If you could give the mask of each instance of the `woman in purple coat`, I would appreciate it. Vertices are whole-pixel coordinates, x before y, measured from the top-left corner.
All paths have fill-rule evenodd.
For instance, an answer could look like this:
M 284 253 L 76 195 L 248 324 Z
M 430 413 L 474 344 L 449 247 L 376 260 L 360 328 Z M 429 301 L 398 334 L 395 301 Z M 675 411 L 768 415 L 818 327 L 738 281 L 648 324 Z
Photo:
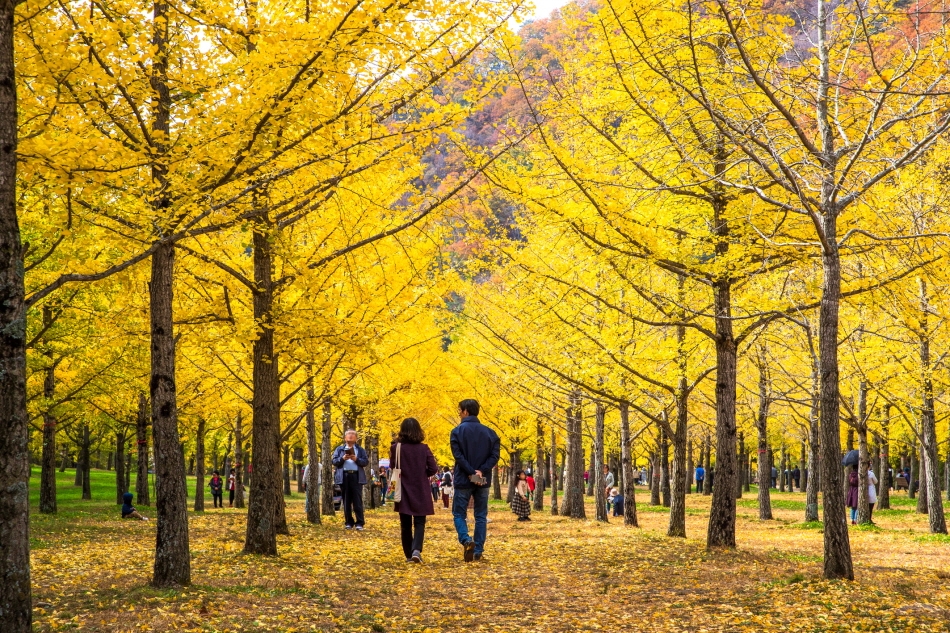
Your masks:
M 428 446 L 424 443 L 424 433 L 418 421 L 413 418 L 407 418 L 402 422 L 399 434 L 390 451 L 390 463 L 392 467 L 401 469 L 401 500 L 393 505 L 400 516 L 402 543 L 407 562 L 421 563 L 426 517 L 434 514 L 433 500 L 430 489 L 429 478 L 438 471 L 434 456 Z

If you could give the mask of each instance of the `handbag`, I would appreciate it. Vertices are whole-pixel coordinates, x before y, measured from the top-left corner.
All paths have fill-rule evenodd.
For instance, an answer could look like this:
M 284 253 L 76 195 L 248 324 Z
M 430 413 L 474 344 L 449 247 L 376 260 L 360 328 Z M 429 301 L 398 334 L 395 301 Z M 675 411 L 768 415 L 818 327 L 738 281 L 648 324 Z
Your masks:
M 401 501 L 401 463 L 400 459 L 401 449 L 401 443 L 397 443 L 396 447 L 394 468 L 392 469 L 385 497 L 386 499 L 395 503 Z

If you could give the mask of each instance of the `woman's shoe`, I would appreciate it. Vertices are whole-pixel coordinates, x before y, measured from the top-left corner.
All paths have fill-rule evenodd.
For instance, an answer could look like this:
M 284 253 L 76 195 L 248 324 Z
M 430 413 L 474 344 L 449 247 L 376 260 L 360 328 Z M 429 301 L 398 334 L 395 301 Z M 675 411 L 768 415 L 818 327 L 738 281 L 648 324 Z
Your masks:
M 414 563 L 418 563 L 420 564 L 423 562 L 421 557 L 421 553 L 418 551 L 414 551 L 411 557 L 410 561 Z

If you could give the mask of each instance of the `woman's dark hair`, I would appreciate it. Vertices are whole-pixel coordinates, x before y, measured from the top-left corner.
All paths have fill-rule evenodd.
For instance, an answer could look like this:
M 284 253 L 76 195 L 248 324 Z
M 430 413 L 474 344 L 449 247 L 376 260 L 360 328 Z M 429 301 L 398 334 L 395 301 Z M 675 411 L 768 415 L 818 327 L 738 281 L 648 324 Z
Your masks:
M 414 418 L 407 418 L 402 421 L 400 430 L 397 436 L 397 441 L 401 443 L 414 444 L 418 444 L 423 442 L 425 437 L 424 432 L 419 422 Z
M 214 470 L 213 473 L 213 475 L 219 475 L 219 472 L 216 470 Z
M 525 474 L 525 471 L 523 470 L 519 470 L 515 473 L 515 477 L 516 481 L 521 479 L 521 475 Z

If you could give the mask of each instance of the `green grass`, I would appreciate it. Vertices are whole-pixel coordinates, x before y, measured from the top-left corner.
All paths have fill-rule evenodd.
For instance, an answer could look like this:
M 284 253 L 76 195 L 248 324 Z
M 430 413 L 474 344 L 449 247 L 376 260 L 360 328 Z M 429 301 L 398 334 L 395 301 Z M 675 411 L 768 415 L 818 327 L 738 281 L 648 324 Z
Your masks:
M 770 502 L 772 509 L 780 509 L 798 511 L 804 511 L 806 503 L 803 501 L 770 498 Z M 747 508 L 757 509 L 759 505 L 757 497 L 755 498 L 744 498 L 737 501 L 737 506 Z
M 82 487 L 74 485 L 75 477 L 75 469 L 68 469 L 62 473 L 57 470 L 57 515 L 44 515 L 39 513 L 39 500 L 40 472 L 39 468 L 32 468 L 29 485 L 30 495 L 31 527 L 36 528 L 40 531 L 57 531 L 70 524 L 84 519 L 113 518 L 119 517 L 119 506 L 116 502 L 116 484 L 114 471 L 91 469 L 90 476 L 91 500 L 82 500 Z M 188 476 L 187 481 L 188 487 L 189 511 L 193 507 L 196 481 L 195 477 Z M 147 517 L 154 506 L 154 490 L 150 490 L 152 506 L 138 507 Z M 205 508 L 212 508 L 212 499 L 209 488 L 205 488 Z M 135 493 L 135 473 L 133 473 L 130 492 Z M 45 542 L 40 535 L 36 542 L 38 547 L 43 547 Z M 302 498 L 304 494 L 293 492 L 290 498 Z M 205 476 L 205 487 L 211 478 L 209 474 Z M 291 482 L 291 489 L 296 492 L 296 482 Z M 154 483 L 153 475 L 150 475 L 150 483 Z
M 950 544 L 950 535 L 944 534 L 926 534 L 914 537 L 914 541 L 928 543 Z

